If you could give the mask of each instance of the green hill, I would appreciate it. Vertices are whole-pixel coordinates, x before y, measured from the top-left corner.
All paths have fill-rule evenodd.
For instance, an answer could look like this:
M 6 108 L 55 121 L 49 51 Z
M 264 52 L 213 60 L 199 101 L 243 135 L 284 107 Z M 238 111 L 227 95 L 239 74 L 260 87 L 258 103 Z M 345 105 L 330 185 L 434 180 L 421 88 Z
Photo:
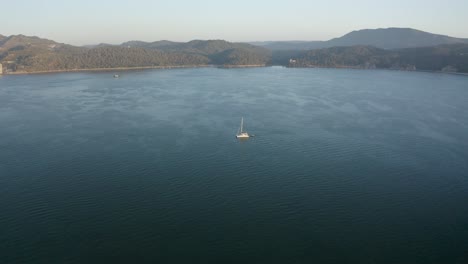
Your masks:
M 432 47 L 427 47 L 411 48 L 395 50 L 386 50 L 370 46 L 337 47 L 313 50 L 302 53 L 290 61 L 289 67 L 321 67 L 344 68 L 359 68 L 364 69 L 373 68 L 390 69 L 415 70 L 461 72 L 468 73 L 468 44 L 451 44 Z
M 213 65 L 264 65 L 270 62 L 270 52 L 266 49 L 248 44 L 240 43 L 232 43 L 221 40 L 196 40 L 185 43 L 162 41 L 149 43 L 138 41 L 127 42 L 120 45 L 102 45 L 83 47 L 79 47 L 55 42 L 50 40 L 19 35 L 0 38 L 0 60 L 7 72 L 27 72 L 73 70 L 81 69 L 143 67 L 195 66 Z
M 154 42 L 132 41 L 126 42 L 119 45 L 101 44 L 92 46 L 79 47 L 56 42 L 51 40 L 21 35 L 7 36 L 0 35 L 0 59 L 5 73 L 23 72 L 58 71 L 97 69 L 152 67 L 176 67 L 216 65 L 225 67 L 248 66 L 281 65 L 292 67 L 330 67 L 371 68 L 414 70 L 443 71 L 468 73 L 468 43 L 456 43 L 422 47 L 415 47 L 400 49 L 386 49 L 369 45 L 339 46 L 305 51 L 301 50 L 285 50 L 272 52 L 265 48 L 245 43 L 234 43 L 221 40 L 195 40 L 187 42 L 158 41 Z M 348 36 L 332 40 L 338 44 L 351 44 L 370 35 L 365 31 L 357 31 Z M 405 30 L 393 30 L 394 32 L 415 35 L 420 41 L 424 37 L 430 37 L 425 33 L 411 31 Z M 431 37 L 433 43 L 458 41 L 451 38 L 436 35 Z M 375 41 L 384 41 L 374 37 L 389 30 L 371 32 Z M 430 42 L 411 41 L 407 38 L 407 45 L 413 45 Z M 394 45 L 389 39 L 388 45 Z M 372 42 L 368 39 L 364 42 Z
M 220 65 L 264 65 L 270 62 L 271 58 L 271 52 L 264 48 L 245 43 L 234 43 L 221 40 L 194 40 L 185 43 L 179 42 L 164 41 L 148 42 L 136 41 L 126 42 L 120 45 L 127 47 L 138 47 L 163 51 L 166 52 L 177 52 L 187 54 L 194 54 L 206 56 L 210 61 L 211 64 Z

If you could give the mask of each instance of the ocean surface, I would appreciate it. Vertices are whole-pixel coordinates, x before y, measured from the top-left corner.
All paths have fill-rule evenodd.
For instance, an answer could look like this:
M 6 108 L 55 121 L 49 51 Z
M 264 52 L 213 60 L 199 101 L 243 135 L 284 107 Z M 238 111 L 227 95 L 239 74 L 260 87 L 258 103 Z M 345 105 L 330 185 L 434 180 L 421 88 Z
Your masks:
M 399 263 L 468 263 L 468 77 L 447 74 L 372 70 L 270 68 L 224 69 L 213 68 L 152 70 L 120 72 L 120 78 L 113 78 L 113 72 L 93 73 L 67 73 L 0 77 L 0 263 Z M 244 142 L 235 138 L 242 116 L 246 131 L 256 136 Z

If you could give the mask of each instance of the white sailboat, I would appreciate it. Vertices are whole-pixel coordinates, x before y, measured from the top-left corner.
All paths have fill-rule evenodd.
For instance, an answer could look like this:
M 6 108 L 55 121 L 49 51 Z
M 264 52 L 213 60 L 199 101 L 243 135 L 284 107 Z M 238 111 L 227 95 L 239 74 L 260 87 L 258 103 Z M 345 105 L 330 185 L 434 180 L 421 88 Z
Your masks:
M 243 131 L 243 118 L 242 116 L 241 121 L 240 128 L 236 136 L 236 138 L 242 139 L 243 138 L 248 138 L 250 137 L 248 133 Z

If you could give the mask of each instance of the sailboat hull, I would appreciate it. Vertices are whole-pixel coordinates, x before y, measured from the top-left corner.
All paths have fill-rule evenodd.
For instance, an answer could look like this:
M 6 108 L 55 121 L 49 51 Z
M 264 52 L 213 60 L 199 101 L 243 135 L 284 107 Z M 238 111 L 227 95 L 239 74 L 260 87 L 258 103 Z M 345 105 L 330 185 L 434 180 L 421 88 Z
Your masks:
M 247 134 L 249 133 L 244 133 L 246 132 L 236 135 L 236 138 L 248 138 L 251 137 Z

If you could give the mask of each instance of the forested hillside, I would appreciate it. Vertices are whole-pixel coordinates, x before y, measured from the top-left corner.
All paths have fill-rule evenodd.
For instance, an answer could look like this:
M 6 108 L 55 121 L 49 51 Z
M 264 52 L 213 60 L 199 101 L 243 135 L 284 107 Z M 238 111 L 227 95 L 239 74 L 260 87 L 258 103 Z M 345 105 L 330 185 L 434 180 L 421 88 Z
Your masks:
M 456 72 L 468 73 L 468 44 L 464 43 L 447 44 L 435 46 L 419 47 L 400 49 L 383 49 L 371 45 L 337 46 L 328 48 L 307 50 L 277 50 L 271 51 L 265 48 L 244 43 L 234 43 L 221 40 L 195 40 L 185 43 L 181 42 L 161 41 L 152 42 L 130 41 L 119 45 L 101 44 L 94 46 L 78 47 L 36 37 L 30 37 L 22 35 L 6 36 L 0 35 L 0 60 L 4 73 L 11 73 L 74 70 L 126 68 L 151 67 L 187 67 L 212 65 L 226 67 L 280 65 L 292 67 L 325 67 L 370 68 Z M 446 42 L 458 42 L 463 40 L 416 31 L 398 30 L 394 29 L 393 34 L 408 35 L 409 46 L 418 43 L 427 43 L 432 39 L 433 43 Z M 357 36 L 379 35 L 386 31 L 357 31 L 332 41 L 339 43 L 348 43 L 378 41 L 378 39 L 363 37 L 361 41 Z
M 357 68 L 374 68 L 391 69 L 414 70 L 441 71 L 452 72 L 468 72 L 468 44 L 452 44 L 432 47 L 413 48 L 394 50 L 386 50 L 368 46 L 337 47 L 307 51 L 300 54 L 289 62 L 289 67 L 329 67 L 338 68 L 342 67 Z
M 211 40 L 205 41 L 197 40 L 185 43 L 181 43 L 165 41 L 150 43 L 134 41 L 125 43 L 121 45 L 108 45 L 104 44 L 91 47 L 78 47 L 35 37 L 29 37 L 21 35 L 6 37 L 0 37 L 0 61 L 8 73 L 15 72 L 27 72 L 108 68 L 157 67 L 220 65 L 266 65 L 271 59 L 271 53 L 266 49 L 243 43 L 232 43 L 220 40 Z

